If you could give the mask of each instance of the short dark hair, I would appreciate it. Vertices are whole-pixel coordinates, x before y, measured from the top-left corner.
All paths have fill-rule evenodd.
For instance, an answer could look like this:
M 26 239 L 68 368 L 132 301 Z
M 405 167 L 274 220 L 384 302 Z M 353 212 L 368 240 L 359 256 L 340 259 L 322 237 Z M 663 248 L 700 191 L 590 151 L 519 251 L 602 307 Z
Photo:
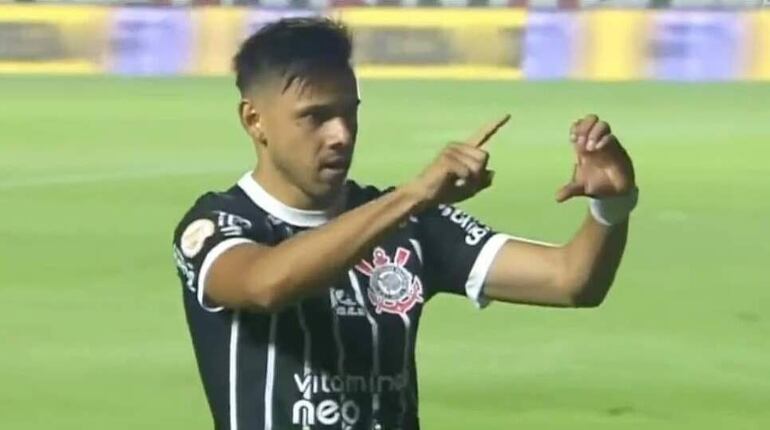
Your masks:
M 349 68 L 352 49 L 352 42 L 350 34 L 346 26 L 340 22 L 324 17 L 291 17 L 267 24 L 243 42 L 233 61 L 233 65 L 236 76 L 236 85 L 243 95 L 255 84 L 270 75 L 284 78 L 284 92 L 294 80 L 303 78 L 316 67 L 334 68 Z

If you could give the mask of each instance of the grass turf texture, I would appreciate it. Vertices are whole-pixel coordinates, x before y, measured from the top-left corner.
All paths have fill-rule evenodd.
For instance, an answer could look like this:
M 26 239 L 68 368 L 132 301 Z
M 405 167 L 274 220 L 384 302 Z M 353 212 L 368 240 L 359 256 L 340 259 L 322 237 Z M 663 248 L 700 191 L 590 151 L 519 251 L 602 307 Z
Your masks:
M 543 240 L 564 241 L 577 228 L 587 208 L 584 200 L 555 205 L 552 192 L 570 175 L 572 159 L 566 132 L 571 121 L 584 113 L 597 112 L 609 120 L 636 160 L 642 202 L 634 217 L 629 249 L 612 294 L 599 310 L 577 311 L 498 305 L 479 313 L 461 298 L 440 297 L 426 307 L 418 347 L 422 420 L 425 429 L 751 429 L 770 428 L 770 331 L 768 274 L 770 202 L 770 146 L 770 86 L 742 84 L 717 85 L 365 81 L 358 151 L 351 177 L 380 185 L 404 182 L 428 162 L 445 141 L 465 137 L 506 110 L 514 115 L 510 124 L 491 142 L 492 164 L 498 173 L 493 188 L 462 205 L 497 229 Z M 0 375 L 0 424 L 8 429 L 206 429 L 211 427 L 185 324 L 171 255 L 170 238 L 174 224 L 202 190 L 225 188 L 250 167 L 254 155 L 235 118 L 236 96 L 230 80 L 7 77 L 0 78 L 0 203 L 0 281 L 2 296 Z

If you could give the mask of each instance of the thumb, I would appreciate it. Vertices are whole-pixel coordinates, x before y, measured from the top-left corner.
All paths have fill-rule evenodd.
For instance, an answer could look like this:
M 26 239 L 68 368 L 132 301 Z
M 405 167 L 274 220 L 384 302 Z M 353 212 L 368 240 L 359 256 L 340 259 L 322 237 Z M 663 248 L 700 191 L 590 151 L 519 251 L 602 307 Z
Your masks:
M 561 203 L 573 197 L 585 195 L 585 188 L 583 184 L 572 181 L 561 188 L 556 194 L 556 202 Z

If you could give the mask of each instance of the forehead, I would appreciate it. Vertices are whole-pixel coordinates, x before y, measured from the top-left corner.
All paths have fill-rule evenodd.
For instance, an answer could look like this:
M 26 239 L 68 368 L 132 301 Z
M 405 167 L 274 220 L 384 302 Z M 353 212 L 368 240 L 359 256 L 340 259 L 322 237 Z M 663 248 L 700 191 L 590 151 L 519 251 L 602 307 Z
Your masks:
M 287 87 L 285 78 L 274 84 L 274 95 L 281 106 L 292 108 L 300 108 L 307 105 L 351 103 L 357 103 L 359 98 L 357 81 L 352 70 L 318 70 L 311 73 L 301 75 L 291 80 Z

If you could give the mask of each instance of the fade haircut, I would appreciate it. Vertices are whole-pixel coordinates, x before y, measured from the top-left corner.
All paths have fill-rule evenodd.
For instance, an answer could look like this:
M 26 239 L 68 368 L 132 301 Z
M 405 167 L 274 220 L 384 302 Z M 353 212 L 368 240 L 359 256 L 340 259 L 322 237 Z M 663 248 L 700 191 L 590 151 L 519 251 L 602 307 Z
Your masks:
M 350 68 L 350 62 L 352 43 L 349 31 L 344 24 L 325 17 L 294 17 L 282 19 L 266 25 L 243 42 L 233 61 L 233 67 L 236 74 L 236 85 L 243 96 L 253 87 L 270 79 L 279 78 L 283 79 L 283 92 L 297 79 L 304 81 L 310 73 L 320 68 L 333 70 Z

